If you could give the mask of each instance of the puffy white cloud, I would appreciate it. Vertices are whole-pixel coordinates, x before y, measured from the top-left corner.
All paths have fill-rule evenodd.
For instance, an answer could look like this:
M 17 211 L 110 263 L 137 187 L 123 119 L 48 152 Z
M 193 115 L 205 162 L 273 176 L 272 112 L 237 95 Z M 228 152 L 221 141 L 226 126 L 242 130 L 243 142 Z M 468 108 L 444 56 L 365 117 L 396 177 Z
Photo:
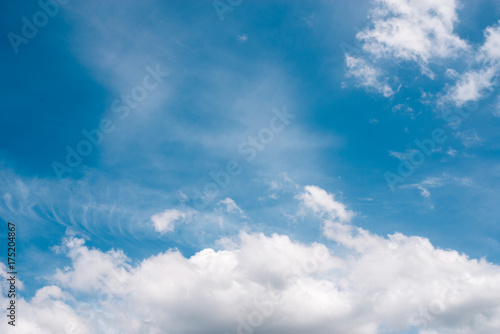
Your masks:
M 346 55 L 347 74 L 357 79 L 359 86 L 368 88 L 373 90 L 381 94 L 386 97 L 389 97 L 394 94 L 393 89 L 387 84 L 387 80 L 379 80 L 382 75 L 381 71 L 367 63 L 364 59 L 357 57 Z
M 471 61 L 476 69 L 469 70 L 462 74 L 457 76 L 457 82 L 447 90 L 441 99 L 440 103 L 445 103 L 450 102 L 459 107 L 468 102 L 476 101 L 482 98 L 497 85 L 498 77 L 500 70 L 500 25 L 488 27 L 484 30 L 485 41 Z
M 416 330 L 421 334 L 491 334 L 500 331 L 500 285 L 500 267 L 483 260 L 475 260 L 455 251 L 435 248 L 426 238 L 405 236 L 398 233 L 383 237 L 345 223 L 351 219 L 352 213 L 323 189 L 309 185 L 298 198 L 304 206 L 322 217 L 325 236 L 338 244 L 330 247 L 316 243 L 308 245 L 293 241 L 288 236 L 239 233 L 239 237 L 223 240 L 218 245 L 228 245 L 220 250 L 206 248 L 188 258 L 176 250 L 168 250 L 134 264 L 120 251 L 113 250 L 106 252 L 88 248 L 82 239 L 69 236 L 57 250 L 65 252 L 72 262 L 70 267 L 56 272 L 50 285 L 43 288 L 28 302 L 21 300 L 22 316 L 18 333 L 170 333 L 175 334 L 208 333 L 263 333 L 368 334 L 391 333 Z M 7 332 L 6 322 L 1 322 L 0 331 Z
M 69 293 L 62 291 L 60 287 L 51 285 L 39 289 L 33 298 L 28 302 L 23 298 L 16 298 L 16 313 L 15 328 L 7 324 L 5 312 L 1 312 L 3 320 L 0 324 L 0 332 L 4 333 L 29 334 L 37 333 L 42 334 L 64 333 L 85 334 L 92 334 L 97 332 L 92 330 L 92 326 L 86 319 L 82 318 L 72 306 L 68 302 L 74 299 Z M 9 299 L 0 296 L 0 301 L 3 306 L 9 304 Z
M 320 188 L 316 186 L 306 186 L 304 192 L 296 196 L 297 199 L 301 200 L 302 204 L 307 208 L 310 209 L 316 213 L 325 214 L 332 218 L 341 222 L 350 222 L 354 215 L 354 212 L 346 209 L 345 205 L 335 200 L 333 195 Z
M 467 72 L 460 76 L 455 85 L 451 87 L 441 101 L 446 102 L 450 101 L 459 107 L 463 106 L 466 103 L 472 101 L 476 101 L 482 97 L 486 91 L 492 88 L 495 84 L 496 78 L 498 74 L 498 68 L 496 66 L 492 66 L 476 71 L 474 70 Z
M 89 249 L 84 246 L 84 240 L 77 238 L 66 238 L 61 247 L 56 248 L 56 252 L 63 252 L 72 260 L 72 268 L 57 269 L 55 274 L 53 275 L 53 279 L 64 286 L 70 288 L 75 291 L 90 292 L 96 291 L 105 286 L 115 291 L 116 281 L 123 281 L 127 271 L 131 270 L 128 264 L 129 260 L 121 250 L 113 250 L 103 253 L 99 250 L 95 249 Z
M 481 54 L 479 57 L 483 60 L 492 62 L 496 62 L 500 60 L 500 25 L 495 25 L 497 26 L 487 27 L 484 32 L 485 37 L 485 41 L 483 45 L 480 50 Z
M 374 28 L 366 29 L 358 33 L 357 38 L 364 42 L 363 49 L 368 52 L 378 57 L 394 57 L 398 59 L 415 61 L 423 66 L 432 59 L 456 56 L 457 52 L 467 48 L 467 43 L 454 33 L 454 26 L 457 22 L 457 0 L 449 0 L 435 1 L 431 0 L 377 0 L 370 14 Z
M 21 333 L 34 329 L 38 332 L 97 333 L 113 328 L 113 333 L 160 333 L 167 327 L 171 333 L 247 333 L 263 331 L 267 333 L 302 333 L 306 331 L 317 333 L 379 333 L 408 330 L 411 326 L 446 333 L 492 333 L 500 328 L 498 322 L 500 314 L 497 304 L 500 293 L 497 283 L 500 278 L 500 268 L 485 261 L 471 260 L 456 252 L 436 249 L 425 239 L 394 234 L 385 239 L 358 228 L 327 221 L 324 234 L 355 252 L 342 258 L 331 254 L 324 245 L 314 244 L 309 246 L 291 241 L 288 237 L 241 234 L 239 244 L 235 249 L 217 251 L 207 248 L 187 259 L 177 251 L 170 251 L 153 256 L 130 268 L 123 259 L 100 251 L 92 253 L 80 242 L 73 242 L 74 248 L 70 251 L 105 261 L 111 258 L 115 259 L 103 275 L 108 278 L 123 275 L 113 290 L 103 280 L 102 285 L 94 286 L 89 294 L 102 296 L 90 303 L 77 301 L 72 308 L 64 301 L 72 298 L 58 287 L 50 286 L 41 289 L 29 303 L 23 304 L 23 321 L 29 329 Z M 56 282 L 64 288 L 79 286 L 71 281 L 93 269 L 89 267 L 75 267 L 65 280 L 58 276 Z
M 466 70 L 461 73 L 452 68 L 446 69 L 445 76 L 454 81 L 452 85 L 446 85 L 438 96 L 438 105 L 442 106 L 450 104 L 460 107 L 468 102 L 480 100 L 497 85 L 500 71 L 500 24 L 488 27 L 484 30 L 485 42 L 478 47 L 473 47 L 455 33 L 454 27 L 458 22 L 457 10 L 460 3 L 456 0 L 435 1 L 431 0 L 377 0 L 370 12 L 371 25 L 355 35 L 362 43 L 364 52 L 363 56 L 353 57 L 346 54 L 347 75 L 355 77 L 358 81 L 360 86 L 371 89 L 388 97 L 395 93 L 387 83 L 387 79 L 381 80 L 384 64 L 382 60 L 411 61 L 419 65 L 422 73 L 434 79 L 435 75 L 429 68 L 430 63 L 440 63 L 462 56 Z
M 408 237 L 397 233 L 384 238 L 374 235 L 363 229 L 343 226 L 338 223 L 326 222 L 325 227 L 325 235 L 358 252 L 358 258 L 352 262 L 348 280 L 363 292 L 354 299 L 368 300 L 374 317 L 394 331 L 404 330 L 404 321 L 422 330 L 435 330 L 439 333 L 492 333 L 499 329 L 500 310 L 493 296 L 488 296 L 488 290 L 496 297 L 500 292 L 500 288 L 496 287 L 494 281 L 500 277 L 500 268 L 485 261 L 471 260 L 466 256 L 455 251 L 435 249 L 426 238 Z
M 174 230 L 176 222 L 180 222 L 188 220 L 191 216 L 191 212 L 186 212 L 176 209 L 169 209 L 157 214 L 156 214 L 151 217 L 151 221 L 153 222 L 155 230 L 161 233 L 171 232 Z

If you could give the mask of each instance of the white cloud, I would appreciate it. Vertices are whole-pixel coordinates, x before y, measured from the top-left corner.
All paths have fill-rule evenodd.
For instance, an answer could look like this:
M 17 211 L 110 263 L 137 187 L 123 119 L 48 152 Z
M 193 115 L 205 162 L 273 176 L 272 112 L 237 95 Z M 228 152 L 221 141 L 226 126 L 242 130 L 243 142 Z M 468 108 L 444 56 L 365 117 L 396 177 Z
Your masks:
M 445 72 L 445 77 L 452 79 L 457 79 L 459 76 L 458 72 L 454 69 L 448 68 Z
M 303 17 L 302 18 L 306 24 L 310 27 L 314 26 L 313 25 L 313 22 L 315 18 L 315 12 L 313 12 L 308 15 Z
M 225 198 L 225 199 L 219 201 L 218 204 L 219 205 L 224 205 L 227 213 L 237 213 L 241 215 L 244 215 L 244 213 L 242 209 L 237 205 L 233 199 L 229 198 Z
M 490 334 L 500 332 L 500 285 L 500 267 L 484 260 L 475 260 L 455 251 L 438 249 L 425 238 L 395 234 L 383 237 L 348 224 L 354 214 L 330 194 L 317 186 L 307 186 L 297 198 L 303 206 L 321 217 L 324 235 L 338 244 L 330 247 L 317 243 L 307 245 L 291 240 L 288 236 L 241 233 L 235 237 L 222 239 L 217 243 L 222 249 L 205 248 L 188 258 L 176 250 L 167 250 L 135 263 L 119 250 L 104 251 L 87 247 L 82 239 L 69 235 L 56 250 L 67 255 L 71 262 L 68 267 L 57 270 L 49 280 L 49 284 L 39 289 L 31 300 L 17 299 L 21 317 L 15 333 L 58 333 L 75 334 L 98 333 L 164 333 L 166 327 L 173 334 L 267 333 L 368 334 L 411 332 L 422 334 Z M 441 177 L 424 180 L 423 185 L 436 186 L 453 181 L 467 183 L 467 179 Z M 4 292 L 6 284 L 4 267 L 0 266 L 0 286 Z M 11 330 L 4 320 L 0 324 L 0 332 L 8 334 Z M 7 300 L 2 293 L 0 302 L 3 306 Z
M 191 213 L 178 210 L 179 209 L 169 209 L 157 214 L 156 214 L 151 217 L 151 221 L 152 221 L 154 225 L 155 231 L 162 233 L 171 232 L 173 231 L 177 222 L 182 222 L 187 220 L 191 217 Z
M 499 327 L 500 311 L 495 302 L 488 295 L 488 286 L 493 289 L 491 294 L 496 295 L 500 293 L 500 288 L 494 288 L 494 280 L 500 276 L 499 267 L 483 261 L 472 260 L 454 251 L 445 251 L 433 247 L 427 239 L 396 234 L 383 238 L 372 234 L 365 230 L 335 223 L 326 223 L 324 232 L 331 238 L 356 251 L 359 257 L 354 261 L 349 277 L 350 283 L 360 287 L 365 294 L 361 299 L 367 300 L 370 295 L 375 302 L 370 305 L 376 318 L 385 320 L 385 324 L 395 332 L 406 330 L 402 321 L 407 321 L 423 330 L 434 330 L 439 333 L 492 333 L 497 331 Z M 419 306 L 417 310 L 411 310 L 414 303 Z M 393 316 L 400 313 L 401 318 Z
M 430 198 L 431 196 L 430 192 L 425 188 L 421 187 L 417 188 L 421 191 L 421 194 L 423 197 Z
M 178 195 L 179 200 L 181 203 L 188 202 L 189 200 L 189 198 L 184 192 L 180 191 L 179 190 Z
M 269 189 L 274 192 L 287 192 L 294 193 L 301 187 L 290 178 L 287 173 L 280 173 L 279 177 L 275 179 L 268 181 L 269 185 Z
M 476 71 L 471 71 L 467 72 L 461 76 L 454 86 L 450 88 L 444 97 L 442 101 L 452 101 L 455 105 L 459 107 L 470 101 L 476 101 L 484 95 L 486 91 L 492 88 L 495 84 L 495 79 L 499 68 L 492 66 Z
M 373 23 L 373 28 L 364 30 L 358 33 L 357 38 L 364 41 L 363 49 L 377 57 L 388 57 L 414 61 L 422 65 L 424 72 L 430 71 L 424 66 L 432 59 L 452 57 L 457 55 L 459 51 L 467 49 L 467 43 L 454 33 L 454 25 L 458 22 L 457 13 L 457 1 L 451 0 L 434 1 L 430 0 L 378 0 L 370 15 Z
M 456 138 L 460 139 L 463 145 L 467 147 L 470 147 L 477 146 L 481 145 L 484 141 L 483 139 L 479 137 L 475 129 L 471 129 L 456 133 Z
M 333 195 L 316 186 L 306 186 L 304 192 L 295 197 L 300 200 L 305 207 L 312 210 L 313 212 L 321 214 L 326 214 L 333 219 L 342 222 L 350 222 L 354 216 L 354 212 L 346 209 L 345 205 L 335 200 Z
M 457 155 L 458 151 L 450 147 L 446 153 L 447 154 L 452 157 L 455 157 Z
M 237 38 L 239 42 L 243 42 L 242 43 L 247 41 L 248 39 L 248 35 L 244 34 L 242 34 L 238 35 L 238 38 Z
M 444 174 L 443 176 L 437 177 L 429 177 L 425 179 L 418 183 L 405 185 L 401 186 L 401 188 L 414 188 L 420 190 L 421 196 L 426 198 L 430 198 L 431 196 L 429 189 L 438 188 L 448 185 L 470 186 L 474 183 L 470 178 L 464 177 L 452 177 L 448 175 Z
M 420 111 L 417 115 L 415 115 L 415 111 L 409 105 L 405 104 L 397 104 L 397 105 L 393 107 L 392 111 L 395 113 L 400 113 L 408 115 L 413 119 L 420 115 Z
M 478 69 L 471 69 L 462 74 L 457 76 L 457 81 L 452 87 L 448 88 L 445 94 L 441 99 L 440 103 L 452 102 L 457 106 L 463 106 L 466 102 L 476 101 L 483 97 L 496 86 L 498 75 L 500 71 L 500 26 L 497 25 L 492 27 L 487 27 L 484 31 L 485 41 L 471 61 L 471 63 Z
M 56 248 L 56 251 L 65 253 L 72 261 L 72 269 L 66 268 L 63 270 L 57 269 L 53 277 L 55 281 L 64 286 L 76 291 L 92 292 L 115 283 L 117 279 L 123 280 L 127 271 L 131 268 L 128 264 L 128 259 L 121 250 L 111 250 L 105 253 L 95 249 L 89 249 L 83 245 L 85 240 L 73 237 L 69 237 L 64 240 L 62 246 Z
M 382 75 L 380 70 L 372 66 L 367 62 L 363 59 L 346 54 L 345 60 L 346 58 L 347 72 L 348 76 L 352 76 L 356 78 L 359 82 L 359 86 L 368 88 L 372 89 L 386 97 L 389 97 L 394 94 L 393 90 L 387 83 L 387 79 L 383 80 L 379 80 Z
M 416 152 L 418 152 L 418 150 L 414 149 L 406 149 L 405 152 L 389 151 L 389 156 L 396 158 L 401 161 L 407 160 Z
M 228 247 L 218 251 L 207 248 L 186 259 L 178 250 L 170 250 L 147 258 L 135 265 L 120 251 L 90 250 L 81 239 L 69 237 L 62 247 L 72 262 L 71 267 L 55 274 L 52 285 L 42 287 L 31 301 L 19 300 L 23 314 L 16 333 L 163 333 L 166 327 L 171 334 L 218 333 L 264 333 L 369 334 L 410 331 L 412 326 L 422 333 L 457 334 L 490 334 L 500 331 L 499 285 L 500 267 L 483 260 L 477 261 L 455 251 L 436 249 L 426 238 L 405 236 L 398 233 L 383 238 L 362 229 L 340 223 L 332 217 L 327 217 L 323 224 L 325 235 L 346 249 L 332 248 L 316 243 L 305 245 L 291 240 L 286 236 L 241 233 L 235 240 L 222 239 L 219 244 Z M 306 195 L 312 208 L 328 212 L 338 210 L 332 196 L 317 187 L 309 188 Z M 0 331 L 6 332 L 6 322 L 1 322 Z
M 8 325 L 6 320 L 5 312 L 1 312 L 3 320 L 0 325 L 0 332 L 5 333 L 28 334 L 36 333 L 41 334 L 63 333 L 68 334 L 93 334 L 92 325 L 80 316 L 75 309 L 71 306 L 73 298 L 68 292 L 62 291 L 60 287 L 51 285 L 42 288 L 38 290 L 33 298 L 28 302 L 23 298 L 16 298 L 17 316 L 14 328 Z M 8 300 L 1 295 L 2 305 L 7 305 Z M 86 268 L 88 271 L 92 268 Z
M 374 6 L 370 12 L 371 26 L 359 32 L 356 37 L 362 42 L 365 53 L 362 58 L 354 58 L 346 54 L 347 74 L 358 78 L 362 86 L 374 89 L 385 96 L 390 96 L 394 94 L 386 82 L 380 80 L 383 64 L 382 60 L 411 61 L 419 65 L 422 73 L 433 79 L 435 75 L 429 68 L 430 63 L 442 64 L 445 59 L 449 65 L 450 60 L 459 56 L 463 58 L 466 70 L 461 74 L 452 68 L 447 68 L 444 75 L 455 82 L 450 85 L 445 86 L 442 92 L 438 94 L 438 106 L 450 104 L 460 107 L 468 102 L 480 100 L 497 85 L 500 71 L 500 25 L 489 26 L 484 30 L 485 40 L 481 46 L 474 48 L 456 34 L 454 27 L 458 22 L 457 10 L 460 3 L 456 0 L 435 1 L 431 0 L 376 0 Z
M 487 27 L 484 32 L 485 37 L 485 41 L 483 45 L 480 50 L 481 54 L 479 59 L 491 62 L 498 62 L 500 59 L 500 27 L 497 23 L 497 26 Z

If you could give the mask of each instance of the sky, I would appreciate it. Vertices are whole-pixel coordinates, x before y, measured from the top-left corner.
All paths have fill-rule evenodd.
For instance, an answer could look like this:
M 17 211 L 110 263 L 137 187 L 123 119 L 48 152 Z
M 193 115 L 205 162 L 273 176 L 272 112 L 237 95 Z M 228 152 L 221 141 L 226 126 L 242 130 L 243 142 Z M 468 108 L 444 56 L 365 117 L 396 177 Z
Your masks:
M 108 1 L 32 0 L 0 3 L 1 54 L 0 191 L 0 257 L 2 333 L 110 333 L 229 333 L 486 334 L 500 333 L 500 132 L 500 3 L 493 0 L 451 0 L 253 1 L 237 0 L 195 1 Z M 16 224 L 16 327 L 7 323 L 8 289 L 8 222 Z

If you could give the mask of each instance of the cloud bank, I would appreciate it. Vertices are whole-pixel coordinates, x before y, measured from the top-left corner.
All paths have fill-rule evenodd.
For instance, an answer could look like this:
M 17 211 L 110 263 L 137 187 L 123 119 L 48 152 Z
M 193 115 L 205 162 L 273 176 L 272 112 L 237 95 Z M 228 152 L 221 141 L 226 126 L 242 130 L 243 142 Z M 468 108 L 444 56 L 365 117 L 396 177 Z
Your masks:
M 64 253 L 71 261 L 71 266 L 57 270 L 31 300 L 18 299 L 23 314 L 15 333 L 230 333 L 318 333 L 367 334 L 400 332 L 412 329 L 421 334 L 490 334 L 500 331 L 500 267 L 483 259 L 475 260 L 455 251 L 435 248 L 428 239 L 396 233 L 383 238 L 349 223 L 355 215 L 328 192 L 316 186 L 308 186 L 296 197 L 304 213 L 316 217 L 328 242 L 304 244 L 292 240 L 286 235 L 241 232 L 230 240 L 217 243 L 222 249 L 206 248 L 188 258 L 175 249 L 170 249 L 135 263 L 119 250 L 102 251 L 88 248 L 83 239 L 69 235 L 55 251 Z M 0 328 L 4 333 L 7 325 L 3 322 Z M 3 266 L 1 276 L 7 276 Z

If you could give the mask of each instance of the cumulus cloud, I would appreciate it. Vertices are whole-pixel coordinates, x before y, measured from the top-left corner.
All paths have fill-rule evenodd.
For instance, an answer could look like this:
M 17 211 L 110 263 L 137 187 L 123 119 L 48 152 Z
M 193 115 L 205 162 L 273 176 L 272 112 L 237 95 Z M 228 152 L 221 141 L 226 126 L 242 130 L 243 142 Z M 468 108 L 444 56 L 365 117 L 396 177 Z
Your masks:
M 383 60 L 396 61 L 409 61 L 418 65 L 422 74 L 434 79 L 436 75 L 430 70 L 429 63 L 442 64 L 445 59 L 448 65 L 452 59 L 461 59 L 456 57 L 461 55 L 466 69 L 461 73 L 452 68 L 447 68 L 444 75 L 454 82 L 445 86 L 437 96 L 437 102 L 439 106 L 451 104 L 460 107 L 469 102 L 478 101 L 494 89 L 498 83 L 498 76 L 500 72 L 500 24 L 488 27 L 484 31 L 485 40 L 483 44 L 475 47 L 459 37 L 454 28 L 459 21 L 457 13 L 460 3 L 456 0 L 435 1 L 431 0 L 376 0 L 369 14 L 370 26 L 360 31 L 356 36 L 362 43 L 363 55 L 355 57 L 346 54 L 347 75 L 357 78 L 360 86 L 382 94 L 387 97 L 392 96 L 395 92 L 387 83 L 387 79 L 382 80 L 383 67 L 388 63 Z
M 359 86 L 374 90 L 386 97 L 394 96 L 395 92 L 387 83 L 387 79 L 381 81 L 383 60 L 396 61 L 409 61 L 417 64 L 423 74 L 433 79 L 436 75 L 429 69 L 429 63 L 449 58 L 453 58 L 462 52 L 470 49 L 469 45 L 455 33 L 454 26 L 458 22 L 457 11 L 458 2 L 454 0 L 433 1 L 429 0 L 376 0 L 369 14 L 370 26 L 357 33 L 356 38 L 362 43 L 363 55 L 358 57 L 353 57 L 346 54 L 347 75 L 355 77 L 359 81 Z
M 305 187 L 304 192 L 296 196 L 302 203 L 304 207 L 309 209 L 316 213 L 322 214 L 326 214 L 330 217 L 343 223 L 350 222 L 354 215 L 354 212 L 346 209 L 345 205 L 335 200 L 333 195 L 318 187 L 309 185 Z
M 496 85 L 500 69 L 500 26 L 497 24 L 496 26 L 488 27 L 484 30 L 485 40 L 482 46 L 481 46 L 472 60 L 472 63 L 475 68 L 471 69 L 460 75 L 458 75 L 456 83 L 448 89 L 441 99 L 441 103 L 451 102 L 459 107 L 468 102 L 476 101 L 484 97 L 488 91 L 492 91 Z
M 156 214 L 151 217 L 151 221 L 153 222 L 155 230 L 162 234 L 167 232 L 171 232 L 174 230 L 176 222 L 182 222 L 187 220 L 191 217 L 191 213 L 183 211 L 176 209 L 169 209 L 157 214 Z
M 16 305 L 18 313 L 15 327 L 8 325 L 6 321 L 2 321 L 0 325 L 0 332 L 4 333 L 29 334 L 36 333 L 42 334 L 65 333 L 91 334 L 96 333 L 91 326 L 71 305 L 74 299 L 68 292 L 64 292 L 59 286 L 49 285 L 38 290 L 35 295 L 29 302 L 22 298 L 16 298 Z M 4 296 L 0 296 L 0 300 L 4 306 L 9 302 Z M 3 310 L 2 315 L 2 319 L 8 319 Z M 9 276 L 1 276 L 3 280 Z M 21 321 L 19 317 L 23 317 Z M 90 268 L 85 269 L 90 270 Z
M 480 54 L 479 59 L 497 63 L 500 59 L 500 27 L 498 24 L 495 26 L 487 27 L 484 32 L 485 37 L 485 41 L 480 50 Z
M 434 1 L 430 0 L 377 0 L 370 14 L 372 19 L 373 27 L 362 31 L 357 34 L 357 38 L 364 42 L 363 49 L 377 57 L 389 57 L 409 61 L 414 61 L 420 64 L 426 73 L 430 73 L 425 64 L 434 59 L 456 56 L 458 52 L 467 48 L 467 43 L 454 33 L 454 26 L 458 21 L 457 12 L 457 1 L 453 0 Z
M 476 71 L 469 71 L 460 76 L 455 85 L 450 88 L 442 100 L 446 101 L 450 101 L 459 107 L 463 106 L 466 103 L 472 101 L 476 101 L 484 95 L 486 91 L 490 89 L 494 86 L 495 82 L 494 82 L 497 75 L 498 67 L 489 67 Z
M 208 333 L 259 333 L 372 334 L 410 331 L 421 334 L 490 334 L 500 331 L 499 285 L 500 267 L 484 260 L 475 260 L 455 251 L 438 249 L 425 238 L 407 236 L 397 233 L 383 237 L 349 224 L 352 214 L 330 194 L 319 187 L 309 186 L 297 198 L 321 220 L 325 236 L 337 244 L 328 246 L 318 243 L 304 244 L 291 240 L 288 236 L 240 233 L 237 237 L 218 242 L 222 249 L 205 248 L 189 258 L 174 250 L 168 250 L 133 264 L 121 251 L 113 250 L 106 252 L 88 248 L 82 239 L 69 236 L 58 249 L 70 258 L 72 265 L 53 274 L 50 285 L 41 288 L 31 300 L 19 299 L 24 318 L 16 329 L 16 333 L 165 333 L 165 328 L 172 334 Z M 6 332 L 6 322 L 1 322 L 0 331 Z M 6 297 L 0 296 L 2 305 Z

